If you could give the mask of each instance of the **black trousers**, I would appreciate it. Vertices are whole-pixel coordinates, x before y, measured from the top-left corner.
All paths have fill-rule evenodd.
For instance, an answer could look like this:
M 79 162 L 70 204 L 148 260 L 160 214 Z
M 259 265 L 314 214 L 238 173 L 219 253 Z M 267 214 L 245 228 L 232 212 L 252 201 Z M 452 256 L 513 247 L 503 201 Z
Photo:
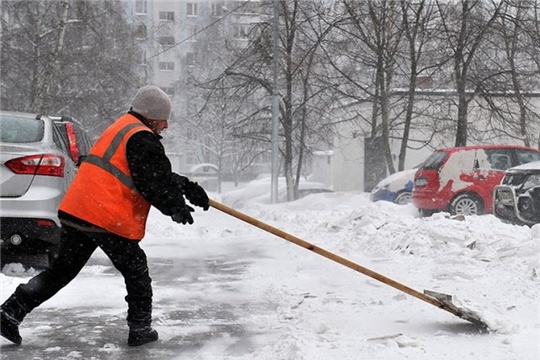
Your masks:
M 63 224 L 61 239 L 58 256 L 51 267 L 32 278 L 28 283 L 19 285 L 13 294 L 3 303 L 2 308 L 11 318 L 20 323 L 27 314 L 54 295 L 76 277 L 98 246 L 101 248 L 124 278 L 127 292 L 125 299 L 128 304 L 128 312 L 127 319 L 129 327 L 146 327 L 151 325 L 152 314 L 152 294 L 151 279 L 149 275 L 146 255 L 139 245 L 139 241 L 130 240 L 108 232 L 94 232 L 82 231 Z

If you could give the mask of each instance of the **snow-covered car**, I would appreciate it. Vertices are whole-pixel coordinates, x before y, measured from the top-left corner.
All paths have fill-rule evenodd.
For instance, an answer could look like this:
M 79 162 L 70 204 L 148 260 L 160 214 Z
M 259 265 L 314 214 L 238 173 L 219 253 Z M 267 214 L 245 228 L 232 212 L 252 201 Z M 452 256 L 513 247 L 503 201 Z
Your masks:
M 0 207 L 1 253 L 3 263 L 8 258 L 22 262 L 26 259 L 40 263 L 35 265 L 47 267 L 48 263 L 55 255 L 60 237 L 60 222 L 57 216 L 59 204 L 76 172 L 76 166 L 71 157 L 69 146 L 51 118 L 46 116 L 16 112 L 8 112 L 0 111 Z
M 251 181 L 237 190 L 228 191 L 222 198 L 223 202 L 234 207 L 241 207 L 246 203 L 252 201 L 264 203 L 271 203 L 271 177 L 262 177 L 262 178 Z M 296 199 L 298 199 L 313 194 L 333 192 L 329 187 L 322 183 L 301 180 L 296 195 Z M 287 192 L 285 178 L 279 176 L 278 183 L 278 191 L 277 198 L 278 202 L 287 202 Z
M 500 185 L 496 186 L 493 193 L 493 214 L 504 221 L 511 223 L 525 225 L 533 225 L 540 222 L 540 161 L 536 161 L 508 169 Z
M 374 202 L 379 201 L 389 201 L 401 205 L 407 204 L 411 202 L 411 196 L 414 183 L 414 178 L 417 168 L 406 170 L 394 173 L 379 182 L 373 189 L 370 194 L 370 200 Z
M 418 170 L 415 175 L 415 181 L 412 196 L 412 203 L 425 215 L 430 215 L 438 211 L 446 211 L 453 215 L 472 215 L 491 214 L 493 210 L 493 189 L 500 184 L 508 168 L 535 161 L 540 161 L 540 150 L 535 148 L 512 145 L 479 145 L 439 149 L 433 152 Z

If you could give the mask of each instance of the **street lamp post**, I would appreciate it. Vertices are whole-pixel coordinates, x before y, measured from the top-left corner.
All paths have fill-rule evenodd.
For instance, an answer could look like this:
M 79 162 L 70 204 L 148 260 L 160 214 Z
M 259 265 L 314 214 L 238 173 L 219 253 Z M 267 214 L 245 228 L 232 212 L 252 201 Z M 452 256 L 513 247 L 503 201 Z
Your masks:
M 274 11 L 273 15 L 273 87 L 272 110 L 272 151 L 271 184 L 271 199 L 272 203 L 277 203 L 278 183 L 279 164 L 278 153 L 278 140 L 279 118 L 279 105 L 278 82 L 279 54 L 279 0 L 273 0 Z

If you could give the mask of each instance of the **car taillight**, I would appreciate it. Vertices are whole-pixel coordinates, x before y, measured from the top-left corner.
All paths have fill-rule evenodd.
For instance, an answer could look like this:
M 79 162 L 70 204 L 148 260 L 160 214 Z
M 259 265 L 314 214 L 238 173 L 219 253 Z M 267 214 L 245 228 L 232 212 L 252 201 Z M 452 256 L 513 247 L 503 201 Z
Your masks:
M 18 174 L 39 175 L 63 177 L 64 173 L 65 161 L 63 157 L 52 154 L 38 154 L 19 158 L 12 159 L 6 162 L 5 161 L 5 166 L 15 173 Z
M 45 219 L 37 219 L 35 220 L 37 225 L 40 226 L 48 227 L 52 227 L 56 225 L 53 221 Z
M 71 123 L 67 123 L 69 124 L 66 124 L 66 128 L 69 140 L 70 152 L 73 161 L 76 163 L 79 161 L 79 150 L 77 146 L 77 141 L 74 127 Z

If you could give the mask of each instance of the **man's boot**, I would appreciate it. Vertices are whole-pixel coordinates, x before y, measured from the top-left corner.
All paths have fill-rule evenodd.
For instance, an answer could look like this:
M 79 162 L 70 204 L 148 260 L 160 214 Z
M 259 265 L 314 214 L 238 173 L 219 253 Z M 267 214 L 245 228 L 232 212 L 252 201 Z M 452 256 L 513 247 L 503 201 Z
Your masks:
M 19 323 L 13 317 L 8 314 L 2 309 L 0 311 L 0 331 L 2 336 L 17 345 L 19 345 L 22 343 L 22 339 L 19 333 Z
M 128 344 L 130 346 L 138 346 L 158 340 L 158 332 L 150 326 L 138 327 L 131 326 L 129 331 Z

